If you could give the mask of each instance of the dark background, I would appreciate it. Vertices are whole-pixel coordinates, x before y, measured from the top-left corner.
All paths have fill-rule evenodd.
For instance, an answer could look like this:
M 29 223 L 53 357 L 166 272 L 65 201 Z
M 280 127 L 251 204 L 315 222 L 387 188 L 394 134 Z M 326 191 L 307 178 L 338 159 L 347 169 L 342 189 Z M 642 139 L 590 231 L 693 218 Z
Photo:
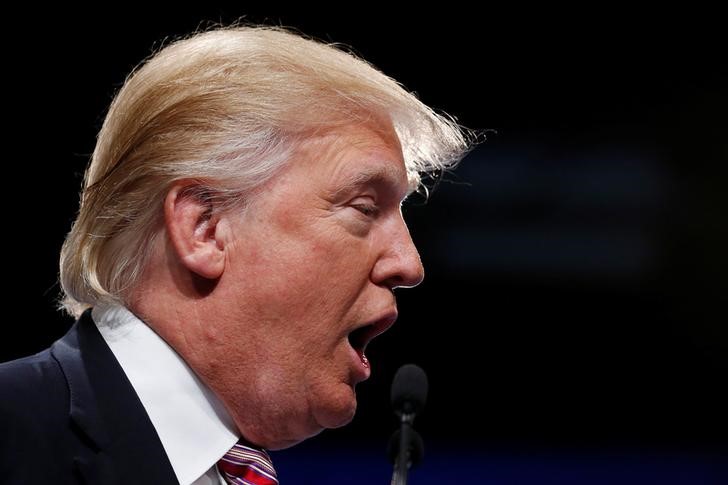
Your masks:
M 429 373 L 431 392 L 427 407 L 417 422 L 433 461 L 446 456 L 452 463 L 468 449 L 473 483 L 526 483 L 530 478 L 499 481 L 482 471 L 494 456 L 562 453 L 571 456 L 659 456 L 654 469 L 673 470 L 676 455 L 696 474 L 725 463 L 728 428 L 726 386 L 728 363 L 726 221 L 728 70 L 725 36 L 714 12 L 672 12 L 672 16 L 619 11 L 499 10 L 491 5 L 480 12 L 465 10 L 418 12 L 417 17 L 347 8 L 324 12 L 242 6 L 165 11 L 77 11 L 9 12 L 6 21 L 17 25 L 21 33 L 4 35 L 5 214 L 6 330 L 0 349 L 1 361 L 40 351 L 61 335 L 72 323 L 55 310 L 58 251 L 75 215 L 82 175 L 109 102 L 129 71 L 165 38 L 184 34 L 209 21 L 229 22 L 245 14 L 248 21 L 288 25 L 323 40 L 343 43 L 418 94 L 425 103 L 453 115 L 467 127 L 487 131 L 487 140 L 441 183 L 427 204 L 412 200 L 404 210 L 428 274 L 419 288 L 400 292 L 400 322 L 369 348 L 374 376 L 359 387 L 360 409 L 351 426 L 326 433 L 281 455 L 282 462 L 326 450 L 356 449 L 377 459 L 396 423 L 387 403 L 391 378 L 401 363 L 416 362 Z M 546 472 L 531 463 L 534 483 L 545 483 Z M 601 470 L 614 470 L 613 462 L 603 462 Z

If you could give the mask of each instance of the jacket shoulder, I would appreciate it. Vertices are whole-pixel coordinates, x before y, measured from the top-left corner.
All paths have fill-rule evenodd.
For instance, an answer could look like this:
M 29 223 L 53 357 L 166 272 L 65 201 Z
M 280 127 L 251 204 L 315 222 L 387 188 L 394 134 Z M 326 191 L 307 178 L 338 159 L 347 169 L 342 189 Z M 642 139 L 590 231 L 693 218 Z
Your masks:
M 67 397 L 68 389 L 66 381 L 58 363 L 51 355 L 50 350 L 46 350 L 35 355 L 0 364 L 0 410 L 6 412 L 16 407 L 21 408 L 17 411 L 33 411 L 38 405 L 46 409 L 56 401 L 67 401 L 58 397 Z M 5 417 L 4 413 L 0 416 Z
M 68 444 L 69 420 L 69 393 L 65 378 L 58 364 L 47 350 L 36 355 L 0 364 L 0 470 L 10 483 L 24 483 L 29 477 L 25 474 L 30 473 L 37 478 L 45 476 L 44 471 L 38 470 L 33 461 L 33 457 L 42 456 L 50 457 L 46 464 L 48 473 L 54 473 L 62 460 L 63 451 L 59 452 L 58 442 Z

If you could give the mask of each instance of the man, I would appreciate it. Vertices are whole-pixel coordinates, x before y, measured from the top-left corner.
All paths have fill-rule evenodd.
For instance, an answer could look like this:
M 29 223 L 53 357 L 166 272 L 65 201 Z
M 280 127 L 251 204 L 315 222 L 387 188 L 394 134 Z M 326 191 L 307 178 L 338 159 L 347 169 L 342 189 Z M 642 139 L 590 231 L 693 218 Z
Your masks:
M 129 77 L 111 105 L 85 177 L 79 213 L 62 249 L 60 280 L 65 295 L 62 306 L 78 320 L 68 334 L 43 353 L 0 366 L 2 440 L 2 478 L 10 483 L 236 483 L 238 471 L 251 483 L 278 483 L 264 450 L 286 448 L 322 431 L 349 423 L 356 409 L 355 386 L 371 374 L 365 350 L 370 340 L 390 327 L 397 317 L 394 288 L 416 286 L 423 278 L 422 266 L 400 212 L 400 204 L 419 183 L 419 173 L 451 167 L 468 149 L 465 133 L 453 122 L 434 113 L 387 76 L 347 53 L 274 27 L 237 27 L 198 34 L 162 49 Z

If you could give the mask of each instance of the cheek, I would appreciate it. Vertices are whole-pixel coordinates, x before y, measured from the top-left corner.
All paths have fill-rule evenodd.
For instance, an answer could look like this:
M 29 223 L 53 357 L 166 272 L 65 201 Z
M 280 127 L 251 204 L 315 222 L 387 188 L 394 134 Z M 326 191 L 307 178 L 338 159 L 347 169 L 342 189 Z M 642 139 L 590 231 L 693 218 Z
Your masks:
M 339 215 L 302 217 L 298 212 L 276 211 L 267 218 L 256 220 L 254 230 L 248 227 L 251 238 L 242 241 L 237 251 L 238 256 L 236 276 L 239 296 L 249 300 L 247 304 L 273 319 L 301 321 L 316 318 L 323 320 L 342 318 L 369 280 L 371 269 L 371 250 L 369 238 L 353 236 Z
M 370 246 L 367 239 L 354 237 L 337 224 L 312 224 L 304 228 L 297 225 L 281 233 L 275 248 L 265 257 L 267 267 L 272 269 L 282 277 L 281 285 L 319 291 L 321 286 L 327 287 L 337 285 L 350 278 L 360 279 L 368 277 L 370 266 Z
M 279 322 L 290 329 L 295 327 L 316 326 L 316 322 L 341 317 L 347 306 L 356 295 L 369 276 L 362 268 L 355 268 L 356 262 L 364 259 L 359 251 L 347 245 L 327 240 L 290 240 L 278 243 L 261 243 L 256 250 L 249 253 L 250 258 L 241 265 L 236 277 L 238 285 L 236 293 L 242 304 L 257 315 L 265 315 L 265 320 Z

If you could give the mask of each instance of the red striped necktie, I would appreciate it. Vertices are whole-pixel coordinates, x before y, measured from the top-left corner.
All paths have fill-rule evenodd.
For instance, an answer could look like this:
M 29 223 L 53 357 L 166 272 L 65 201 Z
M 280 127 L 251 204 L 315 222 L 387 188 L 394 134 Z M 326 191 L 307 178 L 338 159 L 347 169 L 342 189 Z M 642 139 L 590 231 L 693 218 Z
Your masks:
M 217 464 L 221 474 L 227 483 L 231 484 L 250 485 L 278 485 L 278 479 L 270 458 L 268 454 L 265 450 L 253 448 L 242 444 L 238 442 L 219 460 Z

